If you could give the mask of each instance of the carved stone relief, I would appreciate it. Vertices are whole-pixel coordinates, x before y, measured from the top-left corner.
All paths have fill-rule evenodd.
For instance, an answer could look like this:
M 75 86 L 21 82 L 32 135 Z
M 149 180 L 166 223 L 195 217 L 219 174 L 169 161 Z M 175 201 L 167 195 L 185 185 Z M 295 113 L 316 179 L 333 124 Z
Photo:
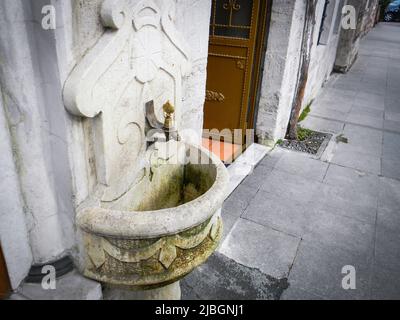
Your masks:
M 66 108 L 72 114 L 80 117 L 93 118 L 94 132 L 93 144 L 95 151 L 95 160 L 98 183 L 106 186 L 101 201 L 113 201 L 125 193 L 135 180 L 142 167 L 141 160 L 145 146 L 145 121 L 144 106 L 146 101 L 154 100 L 158 118 L 162 116 L 161 105 L 169 100 L 176 106 L 175 123 L 179 127 L 181 112 L 181 80 L 190 70 L 189 55 L 173 23 L 174 1 L 170 1 L 169 5 L 165 5 L 163 11 L 153 0 L 143 0 L 139 2 L 126 0 L 104 0 L 101 11 L 101 19 L 106 30 L 94 47 L 88 52 L 76 66 L 66 81 L 63 94 Z
M 207 259 L 217 247 L 222 234 L 222 221 L 216 217 L 198 226 L 179 234 L 153 239 L 129 240 L 100 237 L 90 234 L 85 234 L 85 239 L 88 256 L 88 265 L 85 272 L 86 275 L 99 281 L 117 285 L 127 285 L 139 288 L 156 287 L 178 280 Z
M 192 154 L 208 157 L 209 165 L 171 165 L 175 157 L 162 158 L 162 161 L 144 162 L 146 154 L 146 138 L 145 103 L 153 99 L 157 118 L 163 119 L 162 105 L 169 100 L 175 107 L 175 126 L 179 131 L 182 111 L 182 78 L 191 72 L 191 64 L 185 45 L 174 25 L 174 0 L 159 1 L 145 0 L 104 0 L 101 11 L 102 22 L 106 30 L 94 47 L 78 63 L 66 81 L 63 94 L 65 106 L 70 113 L 79 117 L 92 118 L 93 132 L 86 142 L 94 151 L 98 187 L 77 209 L 76 223 L 82 233 L 85 247 L 85 275 L 96 280 L 109 284 L 132 286 L 136 289 L 161 286 L 177 281 L 203 262 L 215 251 L 222 234 L 222 223 L 220 217 L 220 209 L 225 197 L 226 187 L 229 177 L 225 167 L 218 158 L 198 146 L 186 145 L 183 141 L 182 155 L 190 154 L 195 149 L 201 152 Z M 175 156 L 180 157 L 179 151 Z

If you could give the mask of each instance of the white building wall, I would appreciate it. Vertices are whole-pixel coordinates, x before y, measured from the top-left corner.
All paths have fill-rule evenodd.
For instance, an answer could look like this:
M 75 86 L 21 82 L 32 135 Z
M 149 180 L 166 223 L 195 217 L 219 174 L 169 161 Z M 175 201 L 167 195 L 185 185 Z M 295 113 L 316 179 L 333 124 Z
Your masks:
M 318 44 L 319 31 L 321 26 L 324 7 L 324 1 L 318 1 L 317 10 L 317 17 L 314 35 L 314 43 L 311 55 L 312 56 L 309 72 L 309 77 L 303 105 L 303 108 L 316 97 L 324 83 L 328 80 L 333 70 L 338 44 L 340 33 L 340 27 L 339 32 L 335 33 L 335 23 L 337 15 L 341 13 L 341 9 L 339 9 L 340 0 L 331 0 L 334 1 L 331 13 L 331 18 L 329 21 L 330 26 L 327 44 Z
M 284 0 L 280 1 L 273 1 L 271 11 L 271 18 L 265 63 L 262 79 L 256 126 L 256 133 L 261 143 L 270 144 L 286 130 L 288 120 L 290 113 L 290 107 L 294 92 L 296 81 L 296 75 L 299 63 L 299 55 L 301 43 L 302 27 L 302 22 L 304 19 L 304 14 L 302 14 L 303 1 Z
M 25 278 L 30 268 L 32 261 L 32 256 L 31 249 L 29 245 L 28 232 L 25 221 L 25 217 L 23 201 L 20 197 L 21 193 L 18 174 L 16 169 L 8 123 L 5 115 L 3 101 L 3 93 L 0 91 L 0 148 L 1 152 L 0 163 L 0 201 L 1 205 L 0 214 L 0 243 L 2 247 L 10 276 L 10 280 L 12 288 L 18 287 L 20 282 Z
M 261 143 L 273 145 L 278 139 L 284 138 L 288 124 L 295 92 L 299 66 L 299 61 L 305 13 L 305 0 L 288 1 L 282 0 L 272 2 L 271 22 L 261 89 L 261 95 L 257 120 L 257 135 Z M 325 1 L 318 1 L 312 53 L 309 73 L 309 77 L 304 100 L 303 107 L 317 95 L 323 84 L 329 77 L 333 69 L 334 61 L 336 56 L 339 34 L 334 34 L 333 29 L 340 0 L 335 0 L 335 6 L 331 22 L 332 26 L 326 45 L 318 45 L 319 28 L 321 24 Z
M 0 34 L 0 79 L 5 117 L 8 121 L 10 139 L 13 143 L 12 147 L 20 184 L 20 194 L 16 193 L 9 201 L 13 201 L 17 204 L 22 198 L 31 250 L 33 257 L 33 263 L 43 263 L 54 257 L 60 256 L 65 250 L 60 224 L 61 201 L 56 189 L 58 175 L 59 161 L 63 158 L 58 147 L 64 143 L 59 140 L 59 135 L 53 129 L 58 125 L 53 122 L 57 105 L 51 95 L 58 92 L 52 92 L 53 72 L 56 66 L 51 58 L 51 51 L 46 50 L 48 44 L 40 34 L 39 27 L 30 2 L 21 0 L 17 1 L 6 0 L 1 2 L 1 29 L 7 31 Z M 58 154 L 59 159 L 54 159 L 53 154 Z M 0 224 L 7 223 L 1 219 Z M 6 210 L 2 205 L 1 210 Z M 5 247 L 6 252 L 10 249 Z M 3 233 L 2 238 L 6 237 Z
M 0 119 L 0 131 L 2 156 L 0 162 L 2 178 L 1 183 L 0 226 L 0 237 L 13 287 L 17 287 L 26 275 L 32 263 L 37 264 L 48 262 L 68 253 L 78 258 L 79 250 L 75 227 L 75 209 L 93 190 L 96 179 L 95 165 L 91 161 L 92 150 L 84 142 L 91 133 L 91 119 L 80 119 L 69 114 L 63 105 L 62 90 L 66 79 L 76 64 L 97 41 L 105 31 L 100 22 L 101 0 L 5 0 L 0 2 L 0 29 L 8 31 L 0 33 L 0 80 L 2 91 Z M 193 70 L 183 81 L 183 94 L 182 129 L 188 128 L 195 131 L 201 138 L 208 48 L 208 35 L 211 0 L 154 0 L 160 8 L 176 3 L 176 25 L 182 36 L 189 45 Z M 42 6 L 51 4 L 56 8 L 56 30 L 42 30 Z

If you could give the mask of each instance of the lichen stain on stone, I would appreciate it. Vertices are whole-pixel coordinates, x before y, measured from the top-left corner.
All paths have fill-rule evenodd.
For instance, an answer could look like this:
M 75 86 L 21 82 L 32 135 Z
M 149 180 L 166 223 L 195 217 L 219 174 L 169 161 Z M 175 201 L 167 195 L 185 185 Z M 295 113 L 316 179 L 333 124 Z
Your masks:
M 179 280 L 205 261 L 214 252 L 218 245 L 222 235 L 222 222 L 219 218 L 217 235 L 214 240 L 208 235 L 200 245 L 190 249 L 182 249 L 176 246 L 177 254 L 175 259 L 169 267 L 165 268 L 159 260 L 160 249 L 148 259 L 133 263 L 122 262 L 114 258 L 106 253 L 106 261 L 100 268 L 96 269 L 93 267 L 87 269 L 86 275 L 99 281 L 114 284 L 127 284 L 137 289 L 151 288 L 160 287 Z M 204 223 L 194 228 L 192 232 L 197 233 L 204 228 Z M 185 237 L 191 235 L 186 231 Z M 127 242 L 123 247 L 127 247 Z M 133 248 L 131 244 L 130 248 Z
M 199 197 L 209 190 L 215 180 L 215 167 L 211 165 L 212 169 L 210 171 L 210 165 L 196 165 L 190 164 L 185 166 L 181 165 L 175 165 L 167 164 L 153 170 L 154 174 L 152 179 L 145 188 L 143 192 L 143 197 L 138 204 L 133 204 L 132 211 L 148 211 L 172 208 L 192 201 Z

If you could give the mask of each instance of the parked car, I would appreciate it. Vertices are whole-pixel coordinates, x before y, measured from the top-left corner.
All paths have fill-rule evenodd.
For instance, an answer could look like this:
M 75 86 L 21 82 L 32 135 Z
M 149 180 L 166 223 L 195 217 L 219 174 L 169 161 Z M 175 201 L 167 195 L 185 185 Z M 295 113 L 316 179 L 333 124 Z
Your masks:
M 400 21 L 400 0 L 394 0 L 396 1 L 392 1 L 388 6 L 385 11 L 384 17 L 384 21 L 389 22 L 396 21 Z

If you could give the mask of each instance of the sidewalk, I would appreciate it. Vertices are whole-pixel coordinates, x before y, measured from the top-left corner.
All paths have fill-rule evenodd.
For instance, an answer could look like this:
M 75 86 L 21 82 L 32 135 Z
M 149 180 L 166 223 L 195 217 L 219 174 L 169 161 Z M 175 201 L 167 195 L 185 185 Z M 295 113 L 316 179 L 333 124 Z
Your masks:
M 284 299 L 352 299 L 387 298 L 400 299 L 400 24 L 379 24 L 363 41 L 358 60 L 347 75 L 334 75 L 311 107 L 312 111 L 302 123 L 303 127 L 335 134 L 319 160 L 308 155 L 277 148 L 270 152 L 225 202 L 223 213 L 226 236 L 218 252 L 244 266 L 280 281 L 287 279 L 288 288 L 274 297 Z M 346 290 L 342 289 L 342 268 L 349 265 L 354 266 L 356 273 L 356 290 Z M 338 135 L 348 138 L 348 143 L 335 142 Z M 188 283 L 194 279 L 188 276 Z

